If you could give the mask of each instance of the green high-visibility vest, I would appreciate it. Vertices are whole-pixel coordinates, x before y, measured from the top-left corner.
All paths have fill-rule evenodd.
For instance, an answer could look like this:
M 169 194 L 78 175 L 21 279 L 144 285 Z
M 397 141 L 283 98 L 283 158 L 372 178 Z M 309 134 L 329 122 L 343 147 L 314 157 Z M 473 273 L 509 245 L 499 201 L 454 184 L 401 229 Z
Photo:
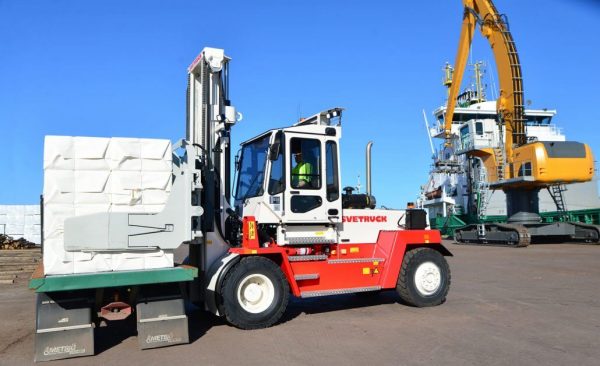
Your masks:
M 300 183 L 300 181 L 305 181 L 306 183 L 310 183 L 312 179 L 311 175 L 313 172 L 312 165 L 306 162 L 302 162 L 292 169 L 292 186 L 297 187 Z

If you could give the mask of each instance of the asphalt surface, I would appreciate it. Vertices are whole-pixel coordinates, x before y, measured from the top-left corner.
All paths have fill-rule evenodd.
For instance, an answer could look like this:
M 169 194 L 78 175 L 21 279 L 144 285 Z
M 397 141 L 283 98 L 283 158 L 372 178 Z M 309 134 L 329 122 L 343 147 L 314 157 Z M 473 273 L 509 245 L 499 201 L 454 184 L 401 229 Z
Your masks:
M 347 295 L 305 300 L 293 299 L 282 323 L 268 329 L 249 331 L 239 330 L 208 314 L 197 310 L 190 310 L 190 344 L 144 351 L 138 349 L 134 328 L 125 323 L 118 327 L 96 328 L 96 356 L 51 362 L 46 364 L 84 365 L 309 365 L 600 365 L 600 246 L 568 244 L 536 245 L 521 249 L 446 245 L 456 255 L 449 259 L 452 275 L 452 283 L 446 304 L 434 308 L 416 309 L 401 304 L 395 292 L 386 292 L 369 298 Z M 34 321 L 34 294 L 27 289 L 23 280 L 17 285 L 0 285 L 0 365 L 27 365 L 33 363 Z

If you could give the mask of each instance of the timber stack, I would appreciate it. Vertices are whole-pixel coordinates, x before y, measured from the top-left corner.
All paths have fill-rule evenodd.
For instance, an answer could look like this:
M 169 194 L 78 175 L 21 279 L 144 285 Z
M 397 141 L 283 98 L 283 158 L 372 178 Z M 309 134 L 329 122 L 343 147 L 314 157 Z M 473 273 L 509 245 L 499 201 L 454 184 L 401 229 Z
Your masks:
M 0 234 L 0 284 L 14 284 L 16 279 L 23 278 L 28 278 L 41 261 L 41 251 L 39 247 L 34 244 L 29 242 L 24 239 L 14 239 L 9 236 Z

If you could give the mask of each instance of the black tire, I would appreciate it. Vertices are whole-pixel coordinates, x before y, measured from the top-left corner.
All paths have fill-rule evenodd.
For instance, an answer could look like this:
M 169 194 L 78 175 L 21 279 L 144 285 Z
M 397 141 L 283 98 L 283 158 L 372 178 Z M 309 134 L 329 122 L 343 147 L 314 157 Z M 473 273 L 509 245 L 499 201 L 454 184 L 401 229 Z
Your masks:
M 289 285 L 284 275 L 277 264 L 266 258 L 257 256 L 245 257 L 227 273 L 222 283 L 220 290 L 221 309 L 228 322 L 236 327 L 243 329 L 255 329 L 268 327 L 276 323 L 285 312 L 289 298 Z M 265 309 L 255 308 L 256 312 L 248 311 L 253 305 L 252 303 L 242 304 L 245 299 L 242 294 L 242 301 L 238 299 L 238 291 L 242 293 L 242 287 L 246 289 L 248 285 L 258 284 L 261 279 L 265 284 L 272 283 L 273 297 L 272 301 L 266 301 L 262 304 L 267 304 Z M 259 304 L 263 297 L 270 298 L 261 290 Z
M 405 253 L 397 284 L 396 290 L 404 302 L 415 307 L 426 307 L 439 305 L 445 302 L 451 281 L 451 276 L 448 264 L 442 254 L 430 248 L 416 248 Z M 426 263 L 422 270 L 426 270 L 426 267 L 439 271 L 439 285 L 435 286 L 427 284 L 431 288 L 423 288 L 423 285 L 418 286 L 416 276 L 417 270 L 421 265 Z M 426 291 L 431 289 L 431 293 Z

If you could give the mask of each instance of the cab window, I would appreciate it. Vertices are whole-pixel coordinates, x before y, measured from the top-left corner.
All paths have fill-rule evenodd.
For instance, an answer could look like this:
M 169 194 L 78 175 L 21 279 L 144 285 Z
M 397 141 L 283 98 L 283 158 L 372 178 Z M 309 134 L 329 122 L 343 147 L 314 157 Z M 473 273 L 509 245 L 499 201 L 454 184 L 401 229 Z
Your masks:
M 276 159 L 271 161 L 271 168 L 269 180 L 268 191 L 269 195 L 275 195 L 283 192 L 285 188 L 284 170 L 283 143 L 283 134 L 280 130 L 276 135 L 273 143 L 270 148 L 278 147 L 279 152 Z
M 332 141 L 326 141 L 326 178 L 327 200 L 331 202 L 337 200 L 339 197 L 339 186 L 338 169 L 337 146 L 336 142 Z
M 244 201 L 247 198 L 263 195 L 263 186 L 264 174 L 269 144 L 270 135 L 267 135 L 251 143 L 246 144 L 242 149 L 239 172 L 236 188 L 236 192 L 235 199 Z
M 292 138 L 290 143 L 291 149 L 290 163 L 291 173 L 291 187 L 298 189 L 321 189 L 321 174 L 320 170 L 321 162 L 321 146 L 320 141 L 316 139 L 300 138 Z
M 484 135 L 483 134 L 483 123 L 481 122 L 476 122 L 475 125 L 476 134 L 480 136 Z

